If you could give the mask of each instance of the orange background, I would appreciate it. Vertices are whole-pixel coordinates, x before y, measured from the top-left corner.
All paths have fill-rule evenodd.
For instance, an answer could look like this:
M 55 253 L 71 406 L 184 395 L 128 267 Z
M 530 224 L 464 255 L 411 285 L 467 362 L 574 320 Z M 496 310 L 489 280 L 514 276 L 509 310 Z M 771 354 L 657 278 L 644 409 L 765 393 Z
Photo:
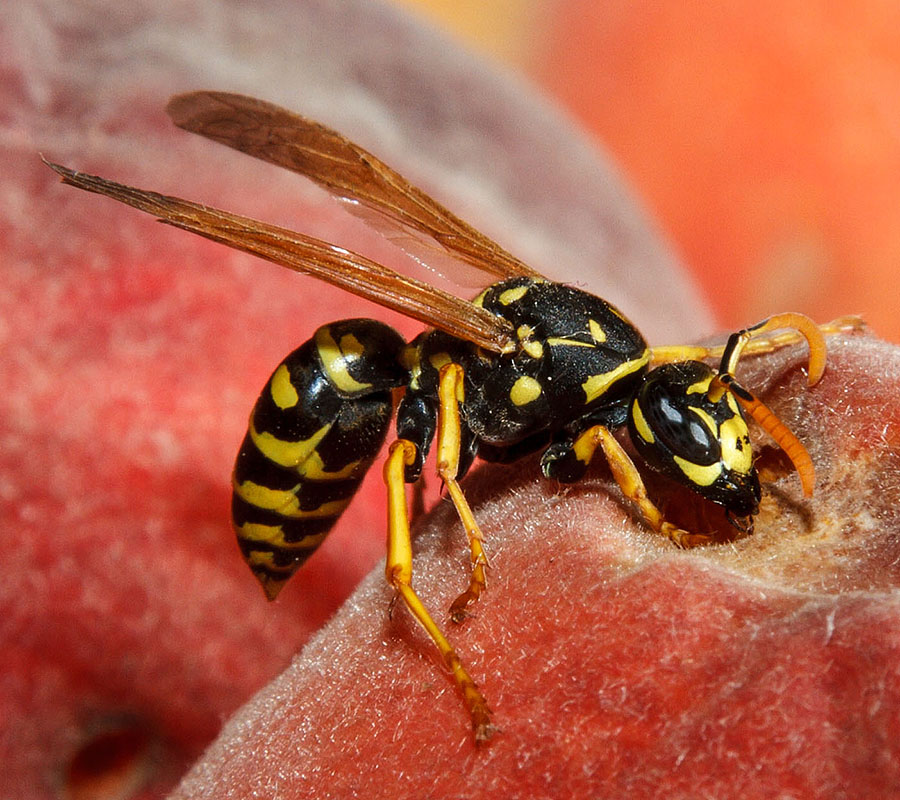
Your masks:
M 699 3 L 622 2 L 587 0 L 507 0 L 487 4 L 466 0 L 402 0 L 493 58 L 528 76 L 562 104 L 611 151 L 698 281 L 724 328 L 738 328 L 778 310 L 801 310 L 822 321 L 846 313 L 862 313 L 880 336 L 900 342 L 900 5 L 891 0 Z

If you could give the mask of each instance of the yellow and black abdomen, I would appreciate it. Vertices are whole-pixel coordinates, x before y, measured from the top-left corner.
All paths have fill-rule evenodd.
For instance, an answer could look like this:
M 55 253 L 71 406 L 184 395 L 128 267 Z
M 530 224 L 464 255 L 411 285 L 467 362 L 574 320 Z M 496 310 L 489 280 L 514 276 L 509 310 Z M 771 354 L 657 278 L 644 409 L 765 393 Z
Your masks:
M 284 359 L 269 379 L 251 415 L 249 428 L 239 451 L 234 469 L 232 511 L 234 526 L 244 558 L 261 583 L 268 597 L 273 600 L 285 583 L 321 543 L 351 499 L 383 443 L 392 415 L 391 389 L 406 384 L 409 375 L 399 361 L 406 342 L 394 330 L 377 321 L 356 319 L 322 326 L 311 339 Z

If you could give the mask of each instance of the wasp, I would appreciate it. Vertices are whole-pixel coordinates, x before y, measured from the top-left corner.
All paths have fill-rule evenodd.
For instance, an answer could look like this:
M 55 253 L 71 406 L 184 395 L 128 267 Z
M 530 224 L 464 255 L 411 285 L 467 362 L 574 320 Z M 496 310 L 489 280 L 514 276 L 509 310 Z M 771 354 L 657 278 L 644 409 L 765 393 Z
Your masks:
M 808 384 L 816 384 L 825 369 L 825 335 L 857 326 L 851 317 L 820 327 L 800 313 L 779 314 L 731 336 L 723 347 L 650 347 L 635 326 L 612 304 L 572 286 L 551 282 L 446 209 L 370 153 L 329 128 L 258 99 L 221 92 L 195 92 L 173 97 L 167 109 L 176 125 L 307 177 L 385 231 L 404 233 L 404 242 L 439 248 L 485 274 L 492 283 L 470 302 L 398 273 L 337 245 L 196 203 L 127 186 L 49 163 L 67 184 L 110 197 L 156 216 L 159 220 L 323 280 L 422 322 L 429 328 L 409 342 L 379 320 L 351 319 L 325 325 L 277 366 L 256 403 L 233 472 L 232 521 L 243 556 L 271 600 L 324 540 L 383 446 L 392 418 L 397 432 L 384 464 L 388 512 L 386 580 L 435 644 L 467 705 L 476 742 L 488 741 L 494 731 L 491 708 L 462 661 L 413 588 L 413 562 L 405 485 L 419 480 L 428 451 L 435 445 L 437 472 L 461 519 L 468 541 L 471 566 L 468 586 L 450 606 L 450 620 L 460 623 L 485 590 L 487 561 L 482 533 L 459 483 L 476 458 L 505 464 L 539 451 L 542 475 L 565 484 L 579 481 L 600 448 L 624 496 L 634 504 L 648 527 L 682 547 L 709 541 L 668 521 L 648 495 L 639 469 L 614 433 L 626 427 L 640 461 L 721 507 L 739 530 L 750 531 L 761 493 L 747 418 L 754 420 L 783 449 L 798 474 L 804 495 L 812 495 L 815 477 L 811 458 L 796 436 L 734 375 L 741 355 L 808 342 Z M 719 359 L 717 370 L 705 361 Z

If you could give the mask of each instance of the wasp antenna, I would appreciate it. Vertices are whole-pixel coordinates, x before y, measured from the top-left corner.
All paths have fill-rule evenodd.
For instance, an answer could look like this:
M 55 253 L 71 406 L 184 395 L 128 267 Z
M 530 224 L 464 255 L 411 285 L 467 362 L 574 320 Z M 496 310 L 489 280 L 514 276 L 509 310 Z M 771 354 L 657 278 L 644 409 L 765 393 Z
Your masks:
M 809 347 L 809 354 L 807 382 L 809 386 L 815 385 L 823 376 L 826 362 L 827 348 L 823 330 L 811 319 L 805 315 L 795 312 L 785 312 L 773 316 L 753 326 L 732 335 L 724 349 L 720 366 L 720 374 L 728 373 L 734 374 L 741 355 L 748 343 L 765 333 L 782 329 L 793 330 L 805 339 Z M 780 337 L 776 336 L 771 338 L 771 344 L 775 344 Z
M 815 469 L 808 451 L 787 426 L 764 404 L 750 392 L 732 380 L 727 383 L 734 396 L 755 422 L 769 434 L 790 459 L 800 479 L 804 495 L 810 498 L 813 494 L 815 483 Z

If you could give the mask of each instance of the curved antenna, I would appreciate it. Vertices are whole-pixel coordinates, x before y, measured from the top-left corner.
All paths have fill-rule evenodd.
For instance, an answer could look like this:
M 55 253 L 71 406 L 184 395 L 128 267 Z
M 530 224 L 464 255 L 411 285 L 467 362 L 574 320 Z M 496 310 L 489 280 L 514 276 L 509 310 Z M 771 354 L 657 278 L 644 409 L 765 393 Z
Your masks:
M 795 312 L 785 312 L 768 318 L 757 324 L 732 335 L 724 349 L 719 370 L 720 374 L 734 374 L 742 352 L 751 340 L 769 331 L 784 329 L 796 331 L 807 341 L 809 348 L 809 357 L 807 375 L 808 386 L 813 386 L 821 379 L 825 369 L 827 348 L 823 332 L 815 322 L 805 315 Z

